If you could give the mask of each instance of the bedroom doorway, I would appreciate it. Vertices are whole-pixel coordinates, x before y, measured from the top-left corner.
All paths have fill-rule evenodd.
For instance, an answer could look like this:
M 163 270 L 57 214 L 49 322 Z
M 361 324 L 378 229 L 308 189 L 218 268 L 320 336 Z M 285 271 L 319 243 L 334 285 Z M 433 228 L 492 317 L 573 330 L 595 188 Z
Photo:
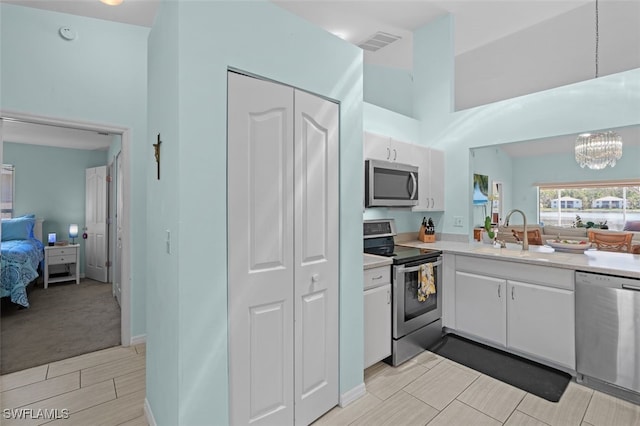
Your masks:
M 120 306 L 119 337 L 122 344 L 126 346 L 137 342 L 132 342 L 131 331 L 131 305 L 130 284 L 127 279 L 122 280 L 121 277 L 130 277 L 130 248 L 128 243 L 129 239 L 130 208 L 125 202 L 130 191 L 129 172 L 130 130 L 124 127 L 67 120 L 6 111 L 0 111 L 0 153 L 5 153 L 4 141 L 8 141 L 7 123 L 15 123 L 28 124 L 36 126 L 48 126 L 52 129 L 63 129 L 67 131 L 84 131 L 110 135 L 120 143 L 120 147 L 117 152 L 118 161 L 116 166 L 120 173 L 120 178 L 116 181 L 120 190 L 118 197 L 121 201 L 117 226 L 112 227 L 113 237 L 108 238 L 116 243 L 117 250 L 115 250 L 112 262 L 112 277 L 118 277 L 118 283 L 113 283 L 113 288 L 109 285 L 109 293 L 116 298 Z M 35 144 L 46 145 L 47 141 L 40 141 Z M 61 238 L 66 240 L 66 234 Z

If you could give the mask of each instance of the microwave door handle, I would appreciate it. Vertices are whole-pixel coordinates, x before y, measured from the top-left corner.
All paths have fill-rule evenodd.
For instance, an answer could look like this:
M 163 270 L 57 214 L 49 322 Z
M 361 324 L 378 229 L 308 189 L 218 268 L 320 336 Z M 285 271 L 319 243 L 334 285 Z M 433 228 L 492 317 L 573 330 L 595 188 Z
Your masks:
M 414 201 L 417 189 L 417 182 L 416 177 L 414 172 L 409 173 L 409 174 L 411 178 L 411 186 L 412 187 L 408 188 L 410 193 L 410 199 Z
M 398 273 L 409 273 L 418 271 L 422 265 L 421 265 L 409 268 L 403 267 L 399 267 L 397 270 Z M 431 263 L 434 267 L 438 266 L 442 266 L 442 261 L 437 261 L 435 262 L 427 262 L 424 264 Z

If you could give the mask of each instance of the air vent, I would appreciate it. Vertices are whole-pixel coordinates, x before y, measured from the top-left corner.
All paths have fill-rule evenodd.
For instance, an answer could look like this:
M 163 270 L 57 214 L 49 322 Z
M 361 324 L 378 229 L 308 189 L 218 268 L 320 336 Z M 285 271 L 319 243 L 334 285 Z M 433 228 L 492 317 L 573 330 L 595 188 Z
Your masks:
M 358 46 L 364 50 L 374 52 L 402 38 L 399 36 L 384 32 L 379 31 L 358 45 Z

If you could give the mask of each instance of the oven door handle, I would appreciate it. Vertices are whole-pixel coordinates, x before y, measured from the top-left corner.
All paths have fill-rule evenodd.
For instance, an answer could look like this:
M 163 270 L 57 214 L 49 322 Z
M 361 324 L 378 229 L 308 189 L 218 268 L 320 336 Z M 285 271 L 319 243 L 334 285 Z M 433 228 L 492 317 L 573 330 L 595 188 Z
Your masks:
M 415 272 L 419 270 L 422 265 L 418 265 L 420 266 L 410 267 L 412 268 L 406 268 L 403 266 L 397 268 L 397 272 L 400 273 L 406 273 Z M 443 261 L 439 260 L 441 261 L 431 262 L 425 262 L 423 265 L 430 263 L 435 267 L 437 266 L 441 266 Z

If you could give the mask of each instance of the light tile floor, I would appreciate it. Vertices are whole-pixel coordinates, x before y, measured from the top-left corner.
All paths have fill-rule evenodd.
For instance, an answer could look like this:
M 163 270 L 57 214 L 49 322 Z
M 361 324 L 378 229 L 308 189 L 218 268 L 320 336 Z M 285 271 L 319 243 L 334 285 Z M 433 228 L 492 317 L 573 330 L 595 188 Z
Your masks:
M 416 425 L 443 426 L 493 425 L 570 426 L 640 426 L 640 406 L 607 395 L 572 382 L 559 402 L 552 403 L 429 352 L 424 352 L 396 369 L 380 362 L 365 371 L 366 395 L 345 408 L 336 407 L 318 420 L 315 426 L 366 425 L 412 426 Z M 145 394 L 145 344 L 131 347 L 115 347 L 6 375 L 0 377 L 0 421 L 1 425 L 20 426 L 45 424 L 59 426 L 82 425 L 112 425 L 143 426 L 147 425 L 143 410 Z M 58 410 L 58 415 L 63 415 L 61 410 L 68 409 L 69 419 L 52 420 L 41 418 L 19 420 L 6 417 L 6 409 L 19 409 L 24 413 L 38 414 L 39 409 Z
M 45 424 L 54 426 L 91 425 L 147 425 L 143 410 L 146 389 L 145 384 L 145 370 L 146 348 L 143 344 L 129 347 L 115 347 L 0 376 L 0 424 L 8 426 L 27 426 Z
M 572 382 L 558 403 L 552 403 L 432 353 L 425 352 L 395 369 L 381 362 L 365 370 L 366 395 L 345 408 L 336 407 L 315 422 L 314 426 L 364 425 L 371 426 L 385 425 L 394 426 L 404 425 L 453 426 L 485 425 L 530 426 L 640 426 L 640 406 L 621 400 Z

